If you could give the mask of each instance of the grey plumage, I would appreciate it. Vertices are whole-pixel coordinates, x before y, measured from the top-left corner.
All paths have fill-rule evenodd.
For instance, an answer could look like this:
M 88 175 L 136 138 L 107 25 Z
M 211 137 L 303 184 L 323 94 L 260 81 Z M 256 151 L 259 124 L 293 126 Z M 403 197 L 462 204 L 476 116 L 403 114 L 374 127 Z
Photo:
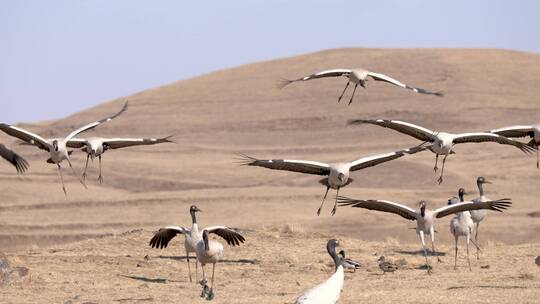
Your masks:
M 389 261 L 386 261 L 384 256 L 382 256 L 378 259 L 379 265 L 379 267 L 383 272 L 384 275 L 386 272 L 390 272 L 392 273 L 398 270 L 398 266 L 394 263 Z

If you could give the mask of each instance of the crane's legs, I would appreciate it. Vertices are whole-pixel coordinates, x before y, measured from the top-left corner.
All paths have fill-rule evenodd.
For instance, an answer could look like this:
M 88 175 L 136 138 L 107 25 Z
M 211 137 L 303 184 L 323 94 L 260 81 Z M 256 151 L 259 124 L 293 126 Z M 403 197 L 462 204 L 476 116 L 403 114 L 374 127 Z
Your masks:
M 429 264 L 428 258 L 427 255 L 427 251 L 425 243 L 424 233 L 421 229 L 419 232 L 419 235 L 422 243 L 424 255 L 426 262 L 427 273 L 430 274 L 431 274 L 431 267 Z
M 88 189 L 85 183 L 76 173 L 71 163 L 69 158 L 67 158 L 68 163 L 74 175 L 78 177 L 81 184 L 87 189 Z
M 434 255 L 436 255 L 438 263 L 442 263 L 442 261 L 439 257 L 435 249 L 434 242 L 434 229 L 432 228 L 430 232 L 432 245 L 432 250 Z
M 187 258 L 187 262 L 189 277 L 189 281 L 192 282 L 192 278 L 191 273 L 189 259 L 190 261 L 190 257 L 189 252 L 186 251 Z
M 458 238 L 459 238 L 457 234 L 455 234 L 455 261 L 454 270 L 457 270 L 457 261 L 458 245 Z
M 208 300 L 212 300 L 214 297 L 213 287 L 214 281 L 215 266 L 215 262 L 213 265 L 212 273 L 211 284 L 210 291 L 209 291 L 206 299 Z
M 355 94 L 355 92 L 357 88 L 358 84 L 355 84 L 355 86 L 350 100 L 348 104 L 349 106 L 352 102 Z
M 101 185 L 103 182 L 102 172 L 101 163 L 101 155 L 99 155 L 99 173 L 98 180 L 100 183 Z
M 340 102 L 350 83 L 348 80 L 347 83 L 343 91 L 339 97 L 338 98 L 338 103 Z
M 196 268 L 195 270 L 196 272 L 196 281 L 198 281 L 198 260 L 196 259 L 195 258 L 195 262 L 196 266 L 195 264 Z
M 438 180 L 438 183 L 441 184 L 443 180 L 444 171 L 446 159 L 448 156 L 448 154 L 446 154 L 443 159 L 442 164 L 441 174 Z
M 330 188 L 331 187 L 327 186 L 326 191 L 320 206 L 318 209 L 317 214 L 319 216 L 325 200 L 327 196 L 328 192 Z
M 469 248 L 470 238 L 470 234 L 467 234 L 466 239 L 467 237 L 467 248 L 466 246 L 467 252 L 467 258 L 468 262 L 469 270 L 472 271 L 469 255 Z
M 478 239 L 479 223 L 480 225 L 479 221 L 477 224 L 476 222 L 475 233 L 475 244 L 479 244 Z M 478 245 L 476 245 L 477 247 L 476 256 L 477 254 L 477 260 L 479 260 L 479 250 L 480 252 Z
M 339 192 L 340 188 L 338 187 L 337 189 L 335 203 L 331 213 L 333 217 L 335 215 L 337 208 L 337 201 L 339 194 Z
M 206 278 L 204 269 L 204 265 L 201 264 L 202 271 L 203 275 L 203 278 L 200 282 L 201 286 L 203 287 L 202 290 L 201 297 L 204 298 L 205 298 L 208 288 Z
M 87 154 L 86 165 L 85 163 L 85 168 L 82 175 L 82 180 L 85 181 L 87 176 L 87 169 L 90 156 L 90 154 Z
M 67 200 L 67 193 L 64 183 L 62 174 L 61 169 L 61 167 L 59 163 L 57 163 L 58 171 L 62 186 L 62 189 L 66 197 Z
M 433 168 L 434 172 L 437 172 L 438 168 L 438 160 L 439 154 L 436 154 L 435 163 L 434 170 Z

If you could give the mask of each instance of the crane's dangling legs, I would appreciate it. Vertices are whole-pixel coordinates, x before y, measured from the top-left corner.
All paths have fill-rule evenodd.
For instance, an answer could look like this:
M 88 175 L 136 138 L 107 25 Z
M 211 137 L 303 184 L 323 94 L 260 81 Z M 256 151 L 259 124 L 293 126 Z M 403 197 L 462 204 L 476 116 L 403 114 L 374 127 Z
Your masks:
M 337 208 L 337 202 L 339 194 L 339 192 L 340 188 L 338 186 L 336 194 L 335 203 L 331 213 L 333 217 L 335 215 Z
M 352 102 L 355 94 L 355 92 L 357 88 L 358 84 L 355 84 L 355 86 L 350 100 L 348 104 L 349 106 Z
M 339 97 L 338 98 L 338 103 L 340 102 L 349 85 L 350 82 L 348 80 L 347 83 L 343 91 Z
M 101 185 L 103 182 L 102 172 L 101 161 L 101 155 L 98 156 L 99 160 L 99 173 L 98 180 L 100 183 Z
M 320 207 L 318 208 L 317 215 L 320 216 L 320 213 L 323 206 L 325 200 L 327 196 L 328 192 L 330 188 L 330 186 L 327 186 L 325 194 L 321 203 Z
M 446 154 L 443 159 L 442 163 L 441 174 L 438 180 L 438 183 L 441 184 L 443 180 L 444 171 L 446 159 L 448 156 L 448 154 Z
M 86 165 L 85 163 L 85 168 L 82 175 L 82 180 L 85 181 L 87 176 L 87 169 L 90 156 L 90 154 L 87 154 Z

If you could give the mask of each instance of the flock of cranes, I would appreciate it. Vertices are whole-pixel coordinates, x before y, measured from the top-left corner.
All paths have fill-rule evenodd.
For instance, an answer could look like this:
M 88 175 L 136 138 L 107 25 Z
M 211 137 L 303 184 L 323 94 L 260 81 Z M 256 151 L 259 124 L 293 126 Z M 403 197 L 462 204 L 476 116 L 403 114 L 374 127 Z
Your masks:
M 425 237 L 430 236 L 432 249 L 435 254 L 435 219 L 454 215 L 450 223 L 450 230 L 455 239 L 455 269 L 457 265 L 458 239 L 462 236 L 466 237 L 468 266 L 470 270 L 469 241 L 477 247 L 477 258 L 479 258 L 478 234 L 480 222 L 486 217 L 487 210 L 502 212 L 513 204 L 509 198 L 490 200 L 484 196 L 483 184 L 490 183 L 483 176 L 477 179 L 480 196 L 473 200 L 464 200 L 465 190 L 459 188 L 458 197 L 449 198 L 447 205 L 434 209 L 428 209 L 426 201 L 421 200 L 415 209 L 404 204 L 382 199 L 354 199 L 339 195 L 339 190 L 354 181 L 350 176 L 352 172 L 378 165 L 409 155 L 429 150 L 436 155 L 434 171 L 438 171 L 438 156 L 443 156 L 441 173 L 438 179 L 439 184 L 443 182 L 445 162 L 456 144 L 491 142 L 513 146 L 525 153 L 537 152 L 537 167 L 540 167 L 538 153 L 540 138 L 540 125 L 506 127 L 485 132 L 472 132 L 455 134 L 430 130 L 421 126 L 399 120 L 373 120 L 359 119 L 348 121 L 351 126 L 369 124 L 391 129 L 418 139 L 421 143 L 413 147 L 361 158 L 352 161 L 329 164 L 317 161 L 278 159 L 259 159 L 239 153 L 239 159 L 242 165 L 323 176 L 319 183 L 327 188 L 317 212 L 319 216 L 330 188 L 336 190 L 336 195 L 332 215 L 336 213 L 337 206 L 346 206 L 396 214 L 408 220 L 416 221 L 416 232 L 421 240 L 427 272 L 431 274 L 432 268 L 429 263 Z M 46 139 L 29 131 L 4 123 L 0 123 L 0 131 L 47 152 L 49 156 L 47 162 L 56 165 L 63 192 L 67 196 L 61 164 L 65 160 L 84 187 L 89 159 L 99 158 L 99 172 L 98 181 L 102 184 L 101 157 L 106 150 L 141 145 L 149 145 L 172 142 L 169 137 L 157 138 L 105 138 L 99 137 L 77 138 L 79 134 L 97 127 L 123 114 L 129 106 L 127 101 L 118 112 L 103 119 L 85 125 L 73 131 L 63 138 Z M 199 281 L 198 264 L 201 264 L 202 274 L 201 286 L 203 287 L 201 296 L 209 300 L 214 298 L 215 265 L 225 256 L 223 244 L 209 238 L 212 233 L 221 237 L 231 246 L 238 246 L 246 240 L 237 230 L 226 226 L 198 227 L 196 213 L 203 211 L 193 204 L 189 211 L 192 219 L 191 228 L 182 226 L 169 226 L 159 229 L 151 239 L 149 245 L 154 248 L 165 248 L 179 234 L 184 235 L 184 247 L 186 252 L 189 281 L 193 282 L 190 263 L 191 254 L 195 254 L 195 281 Z M 355 270 L 361 267 L 360 263 L 345 256 L 345 251 L 335 252 L 339 242 L 332 238 L 325 247 L 335 266 L 335 271 L 327 280 L 307 291 L 296 300 L 297 304 L 336 303 L 340 296 L 343 286 L 345 268 Z M 361 69 L 331 69 L 293 80 L 284 80 L 283 87 L 294 82 L 330 77 L 348 77 L 345 88 L 338 98 L 339 103 L 351 82 L 355 85 L 348 104 L 351 105 L 358 85 L 365 87 L 368 80 L 382 81 L 418 93 L 442 97 L 443 93 L 410 86 L 388 76 Z M 0 155 L 14 166 L 20 174 L 29 168 L 28 161 L 0 143 Z M 82 176 L 76 175 L 70 160 L 72 149 L 79 149 L 86 153 L 86 164 Z M 398 267 L 381 256 L 379 266 L 384 273 L 395 271 Z M 212 264 L 212 275 L 209 287 L 205 270 L 206 264 Z M 510 138 L 531 137 L 530 143 L 523 143 Z

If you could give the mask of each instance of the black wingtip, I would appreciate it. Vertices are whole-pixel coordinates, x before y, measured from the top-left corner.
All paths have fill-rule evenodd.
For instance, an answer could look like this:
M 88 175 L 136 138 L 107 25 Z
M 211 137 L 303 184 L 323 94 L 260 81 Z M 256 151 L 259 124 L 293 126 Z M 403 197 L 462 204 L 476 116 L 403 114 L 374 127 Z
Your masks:
M 236 157 L 234 159 L 238 165 L 239 164 L 241 166 L 249 165 L 257 160 L 256 158 L 252 157 L 240 152 L 235 153 Z
M 283 89 L 283 88 L 296 81 L 298 80 L 291 80 L 282 78 L 278 83 L 277 86 L 279 89 Z

